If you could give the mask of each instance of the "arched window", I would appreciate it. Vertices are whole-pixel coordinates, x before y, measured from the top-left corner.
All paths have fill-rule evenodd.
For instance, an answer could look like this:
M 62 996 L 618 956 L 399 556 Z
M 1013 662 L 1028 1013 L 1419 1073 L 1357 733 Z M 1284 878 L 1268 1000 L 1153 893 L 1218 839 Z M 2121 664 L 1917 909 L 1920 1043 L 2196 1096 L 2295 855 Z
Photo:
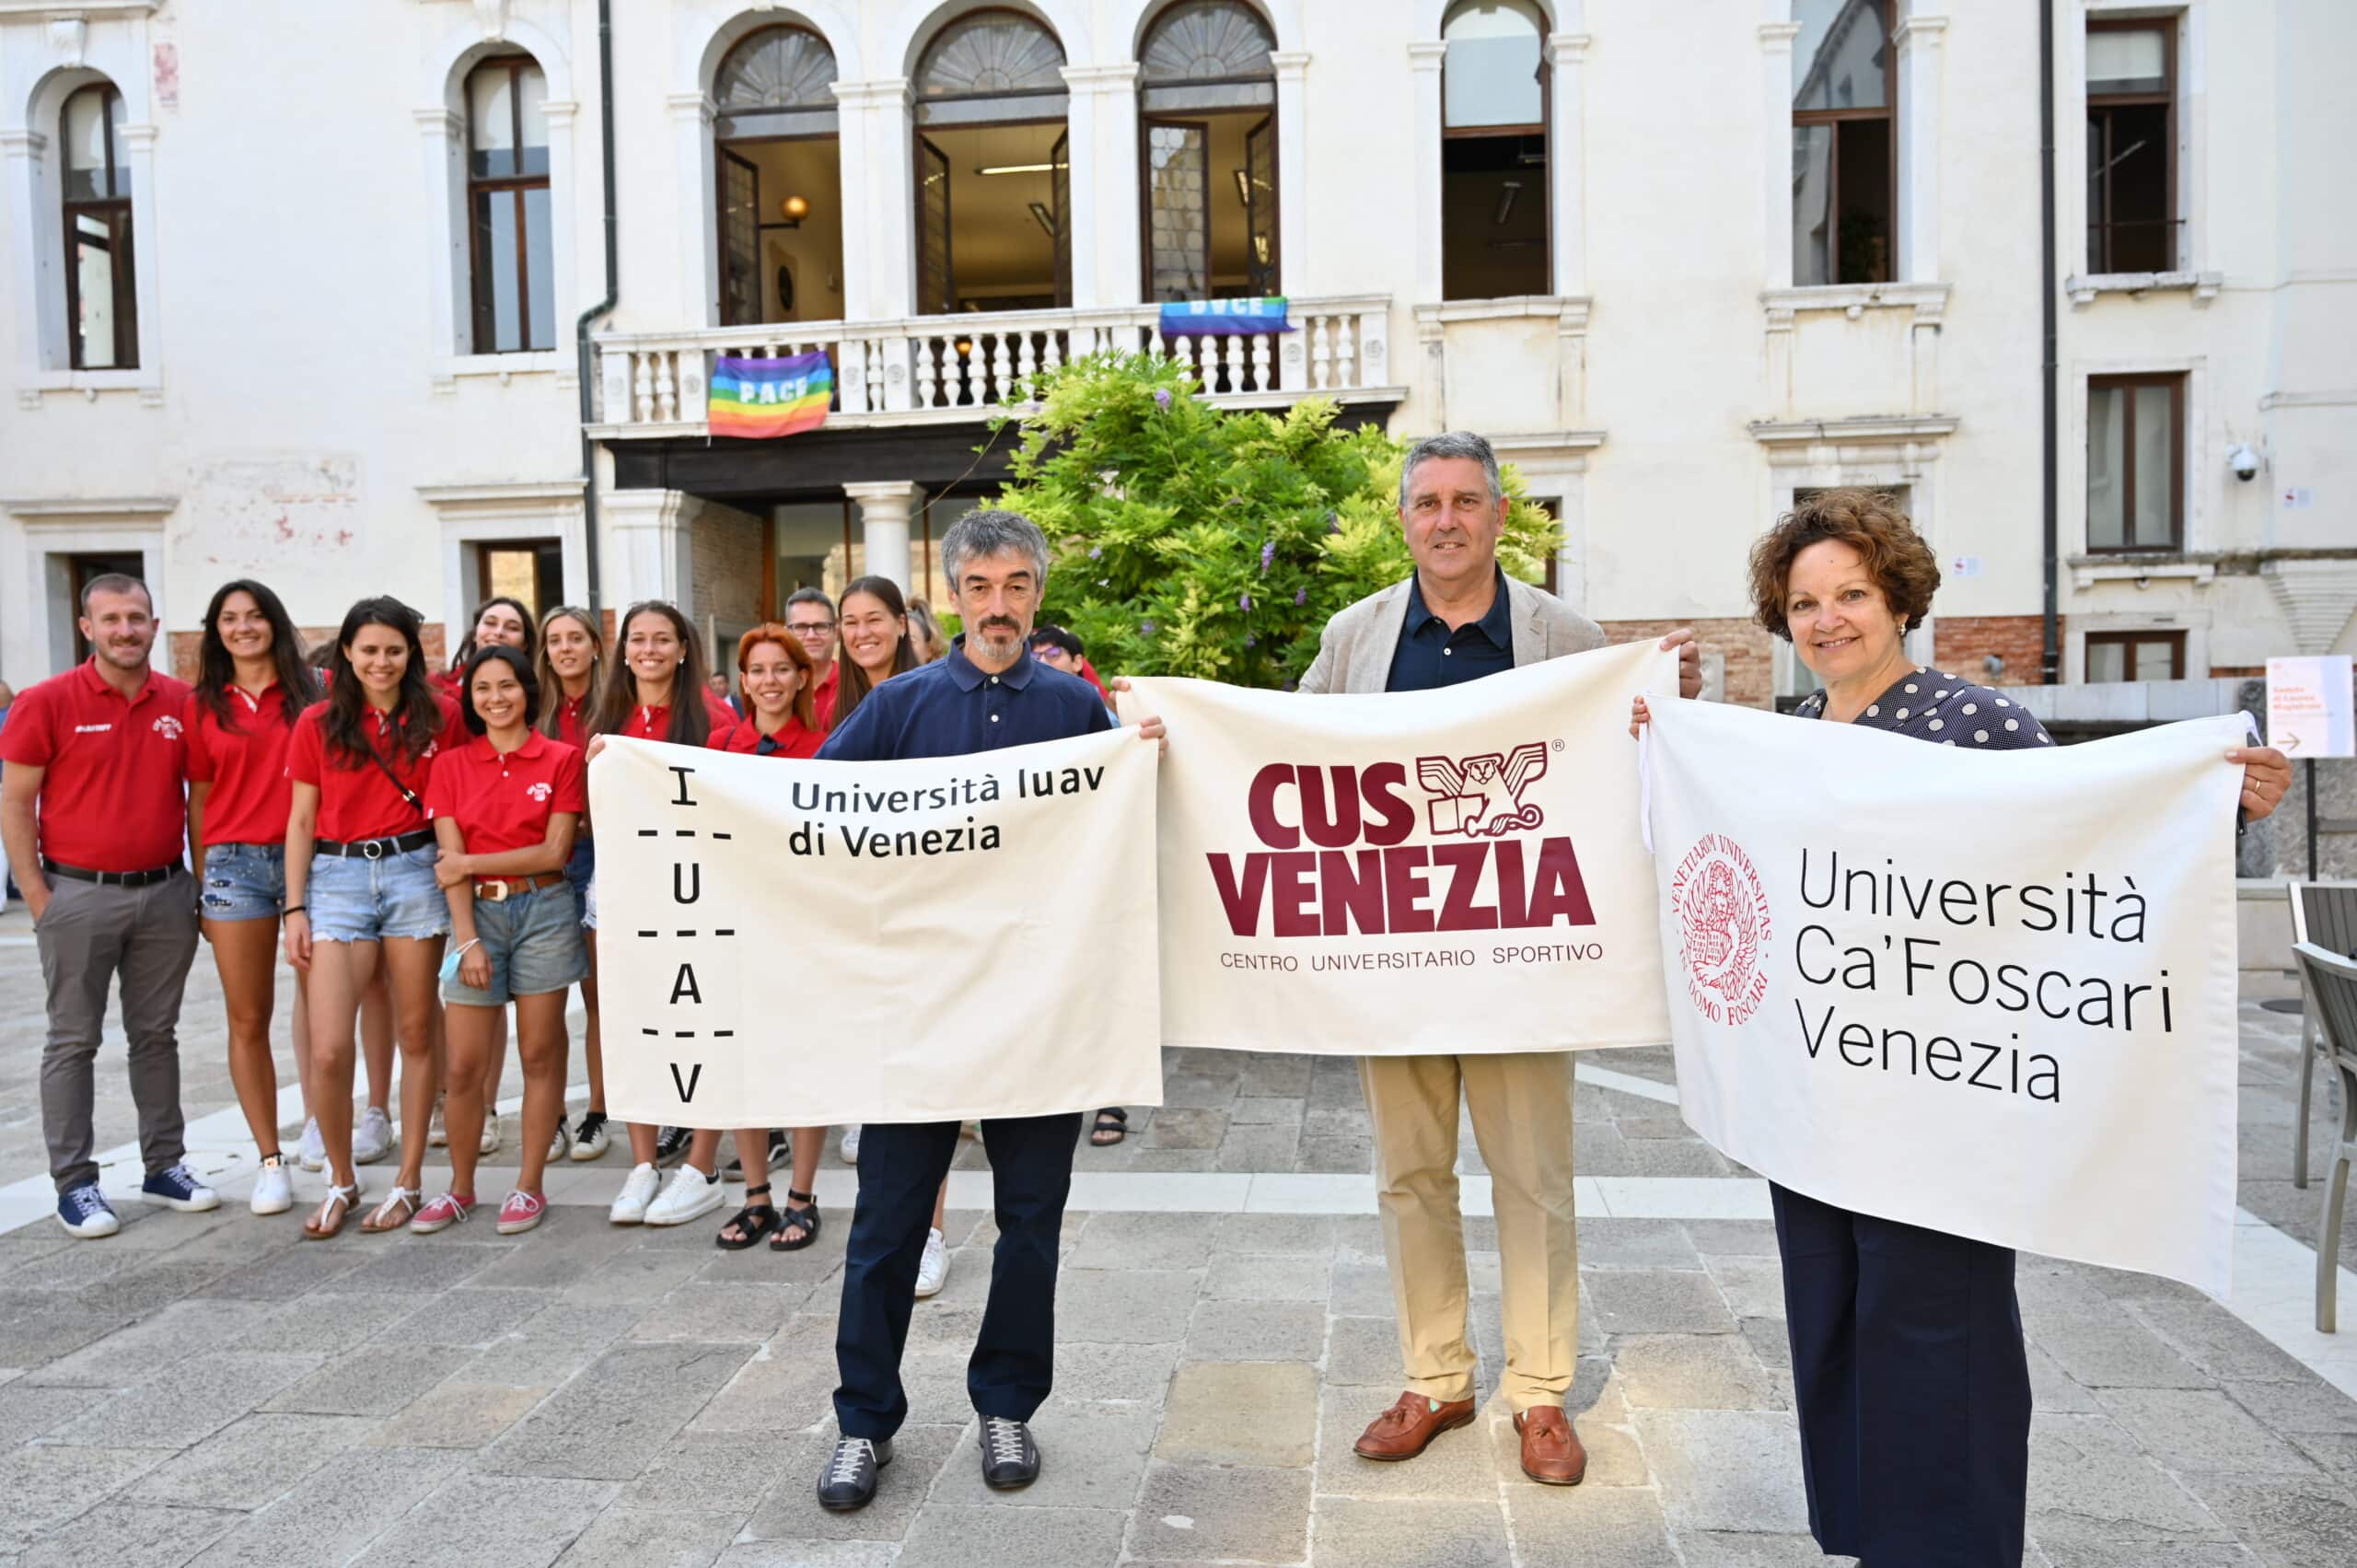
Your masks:
M 545 77 L 529 55 L 488 58 L 467 75 L 468 192 L 472 307 L 472 351 L 479 354 L 553 350 L 556 345 L 555 311 Z
M 1549 220 L 1549 91 L 1541 45 L 1547 20 L 1531 0 L 1467 0 L 1450 11 L 1443 26 L 1443 296 L 1447 299 L 1542 296 L 1551 292 Z
M 110 82 L 96 82 L 75 90 L 63 105 L 60 124 L 63 157 L 63 225 L 66 251 L 65 277 L 68 334 L 72 367 L 78 370 L 136 368 L 137 340 L 130 172 L 122 162 L 120 142 L 123 113 L 122 97 Z
M 1181 0 L 1157 15 L 1141 47 L 1141 163 L 1144 182 L 1145 295 L 1155 300 L 1268 296 L 1279 293 L 1274 69 L 1270 57 L 1274 41 L 1260 11 L 1243 0 Z
M 1023 12 L 986 8 L 965 14 L 944 27 L 926 47 L 914 75 L 918 312 L 924 314 L 1049 308 L 1068 304 L 1071 298 L 1070 192 L 1063 50 L 1050 29 Z
M 1892 278 L 1896 172 L 1892 109 L 1896 96 L 1895 52 L 1890 45 L 1887 0 L 1795 0 L 1793 16 L 1802 30 L 1794 41 L 1793 116 L 1794 280 L 1796 285 L 1884 282 Z
M 722 325 L 830 319 L 842 314 L 842 197 L 837 104 L 831 89 L 839 70 L 831 49 L 820 36 L 798 25 L 780 24 L 761 28 L 738 41 L 723 60 L 714 80 L 720 307 Z

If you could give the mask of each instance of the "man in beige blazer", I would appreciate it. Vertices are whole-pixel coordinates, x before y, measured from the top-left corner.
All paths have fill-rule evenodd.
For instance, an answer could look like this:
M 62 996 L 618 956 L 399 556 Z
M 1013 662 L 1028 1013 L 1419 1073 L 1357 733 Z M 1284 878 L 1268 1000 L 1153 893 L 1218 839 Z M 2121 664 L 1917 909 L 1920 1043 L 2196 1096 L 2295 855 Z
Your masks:
M 1406 1389 L 1358 1439 L 1355 1452 L 1372 1460 L 1413 1458 L 1442 1433 L 1474 1421 L 1476 1356 L 1468 1338 L 1468 1272 L 1455 1170 L 1461 1093 L 1492 1180 L 1503 1280 L 1504 1388 L 1514 1411 L 1525 1473 L 1547 1484 L 1577 1484 L 1586 1458 L 1563 1405 L 1576 1369 L 1578 1282 L 1573 1179 L 1573 1065 L 1569 1051 L 1366 1057 L 1361 1062 L 1363 1093 L 1372 1123 L 1385 1244 L 1395 1296 Z M 1409 691 L 1448 685 L 1606 645 L 1602 629 L 1550 594 L 1504 575 L 1495 556 L 1509 508 L 1491 444 L 1476 434 L 1452 432 L 1419 441 L 1404 462 L 1399 510 L 1415 574 L 1336 613 L 1299 688 L 1307 692 Z M 1700 694 L 1699 663 L 1690 631 L 1678 630 L 1661 643 L 1679 649 L 1682 694 Z

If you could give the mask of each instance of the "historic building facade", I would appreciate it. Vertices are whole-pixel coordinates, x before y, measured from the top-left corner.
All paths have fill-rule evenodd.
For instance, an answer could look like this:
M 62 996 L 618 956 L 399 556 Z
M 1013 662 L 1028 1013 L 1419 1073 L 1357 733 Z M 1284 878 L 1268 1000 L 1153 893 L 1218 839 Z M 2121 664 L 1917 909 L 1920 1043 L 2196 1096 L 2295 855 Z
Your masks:
M 391 0 L 325 9 L 297 0 L 0 0 L 0 674 L 21 684 L 74 658 L 74 591 L 96 570 L 142 570 L 182 657 L 213 586 L 248 573 L 277 583 L 305 625 L 328 626 L 359 591 L 395 591 L 446 627 L 493 590 L 548 603 L 679 598 L 718 637 L 801 584 L 873 569 L 923 587 L 940 530 L 995 481 L 985 422 L 1013 377 L 1106 345 L 1187 354 L 1220 401 L 1273 407 L 1314 392 L 1405 435 L 1457 425 L 1486 431 L 1565 523 L 1557 589 L 1616 630 L 1700 624 L 1724 694 L 1763 703 L 1803 678 L 1745 615 L 1744 548 L 1798 492 L 1857 482 L 1898 489 L 1949 564 L 1925 654 L 2003 682 L 2194 679 L 2357 642 L 2357 209 L 2345 199 L 2357 9 L 2332 0 L 2056 0 L 2048 72 L 2029 0 L 610 0 L 611 101 L 602 89 L 599 0 Z M 703 404 L 717 354 L 827 353 L 836 403 L 823 429 L 768 444 L 709 440 Z M 1291 333 L 1165 343 L 1159 301 L 1278 293 L 1291 298 Z M 2039 112 L 2050 75 L 2053 185 L 2047 200 Z

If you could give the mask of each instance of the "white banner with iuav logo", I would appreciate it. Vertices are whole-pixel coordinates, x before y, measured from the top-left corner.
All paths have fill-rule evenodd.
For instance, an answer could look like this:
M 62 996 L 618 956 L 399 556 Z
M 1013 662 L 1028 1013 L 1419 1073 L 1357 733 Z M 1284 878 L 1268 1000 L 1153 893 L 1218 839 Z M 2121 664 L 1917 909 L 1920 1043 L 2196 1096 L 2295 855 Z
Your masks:
M 1820 1202 L 1995 1244 L 2167 1276 L 2223 1296 L 2229 1283 L 2235 1204 L 2237 1052 L 2235 812 L 2241 774 L 2222 755 L 2245 738 L 2245 718 L 2201 719 L 2073 747 L 1980 753 L 1829 722 L 1795 720 L 1709 703 L 1652 703 L 1650 807 L 1681 1106 L 1689 1125 L 1727 1156 Z
M 1635 746 L 1627 730 L 1633 694 L 1676 691 L 1676 657 L 1647 644 L 1598 650 L 1446 689 L 1411 693 L 1300 695 L 1161 678 L 1134 680 L 1123 714 L 1162 715 L 1169 731 L 1159 808 L 1163 1037 L 1167 1045 L 1331 1054 L 1488 1053 L 1661 1043 L 1667 1036 L 1652 868 L 1641 841 Z
M 607 1102 L 615 1121 L 722 1128 L 982 1119 L 1160 1103 L 1153 849 L 1156 749 L 1123 731 L 937 760 L 864 763 L 785 760 L 611 738 L 588 772 L 598 856 L 599 983 Z

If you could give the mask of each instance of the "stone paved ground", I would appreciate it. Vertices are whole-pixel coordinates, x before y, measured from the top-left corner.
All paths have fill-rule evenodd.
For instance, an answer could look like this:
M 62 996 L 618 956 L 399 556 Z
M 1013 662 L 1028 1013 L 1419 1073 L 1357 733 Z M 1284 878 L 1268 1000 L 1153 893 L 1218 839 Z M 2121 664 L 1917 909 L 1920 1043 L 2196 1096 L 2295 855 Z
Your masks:
M 1048 1469 L 1026 1493 L 984 1491 L 961 1376 L 987 1281 L 988 1218 L 953 1211 L 949 1287 L 918 1310 L 908 1362 L 913 1414 L 877 1504 L 853 1516 L 822 1515 L 810 1493 L 830 1431 L 833 1312 L 847 1214 L 830 1210 L 820 1244 L 794 1257 L 718 1255 L 708 1226 L 616 1230 L 586 1202 L 559 1203 L 537 1233 L 298 1241 L 296 1216 L 126 1214 L 121 1237 L 77 1244 L 45 1222 L 0 1237 L 0 1563 L 729 1564 L 1502 1563 L 1768 1568 L 1823 1562 L 1805 1535 L 1773 1231 L 1760 1219 L 1585 1219 L 1581 1370 L 1573 1407 L 1593 1458 L 1586 1485 L 1557 1492 L 1523 1481 L 1493 1383 L 1501 1354 L 1492 1227 L 1469 1220 L 1485 1420 L 1409 1465 L 1371 1466 L 1348 1452 L 1359 1427 L 1398 1391 L 1392 1307 L 1375 1219 L 1361 1214 L 1073 1213 L 1066 1226 L 1057 1392 L 1036 1423 Z M 2025 1257 L 2020 1285 L 2037 1387 L 2029 1562 L 2063 1567 L 2357 1562 L 2357 1404 L 2198 1293 L 2140 1276 Z M 1167 1063 L 1171 1101 L 1118 1151 L 1082 1151 L 1083 1171 L 1364 1171 L 1368 1132 L 1352 1069 L 1341 1062 L 1183 1052 Z M 1715 1178 L 1711 1193 L 1745 1184 L 1654 1098 L 1584 1084 L 1577 1103 L 1583 1175 Z M 2288 1020 L 2245 1009 L 2245 1204 L 2296 1234 L 2312 1234 L 2315 1195 L 2288 1182 Z M 0 1181 L 38 1174 L 38 986 L 19 916 L 0 923 Z M 201 957 L 183 1039 L 192 1115 L 226 1105 L 216 992 Z M 101 1143 L 131 1136 L 117 1054 L 102 1058 Z M 1584 1060 L 1607 1073 L 1666 1082 L 1666 1052 L 1617 1051 Z

